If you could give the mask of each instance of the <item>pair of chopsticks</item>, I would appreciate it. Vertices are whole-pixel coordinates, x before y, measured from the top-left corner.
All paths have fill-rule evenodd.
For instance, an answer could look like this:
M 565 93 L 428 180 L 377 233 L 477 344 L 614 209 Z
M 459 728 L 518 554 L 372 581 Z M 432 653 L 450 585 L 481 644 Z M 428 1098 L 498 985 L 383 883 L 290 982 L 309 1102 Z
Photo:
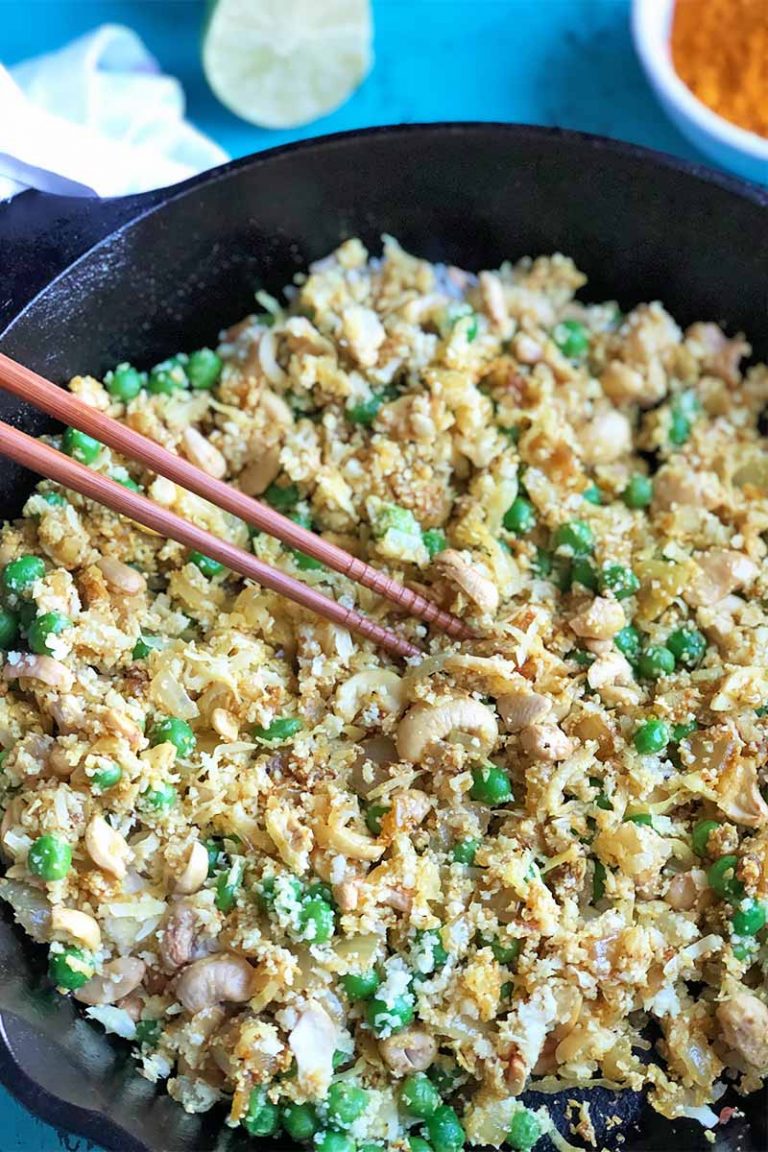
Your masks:
M 0 387 L 58 420 L 93 437 L 109 447 L 290 546 L 296 548 L 453 637 L 466 638 L 471 634 L 464 624 L 431 601 L 299 525 L 268 506 L 213 477 L 144 436 L 85 404 L 72 394 L 0 352 Z M 216 537 L 148 499 L 15 428 L 0 421 L 0 453 L 22 465 L 212 559 L 278 593 L 334 623 L 361 634 L 393 654 L 404 657 L 419 655 L 421 650 L 391 630 L 263 562 L 250 553 Z

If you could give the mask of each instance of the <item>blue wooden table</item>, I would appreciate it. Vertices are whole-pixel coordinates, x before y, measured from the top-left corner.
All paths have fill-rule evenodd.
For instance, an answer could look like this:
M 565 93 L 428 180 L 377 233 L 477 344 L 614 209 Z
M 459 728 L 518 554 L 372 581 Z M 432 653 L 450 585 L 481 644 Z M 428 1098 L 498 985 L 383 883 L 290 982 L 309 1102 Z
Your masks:
M 195 0 L 0 0 L 0 60 L 7 65 L 58 46 L 104 22 L 124 23 L 138 31 L 166 71 L 180 77 L 187 94 L 190 119 L 234 156 L 313 135 L 385 123 L 450 119 L 484 119 L 557 125 L 618 137 L 693 159 L 702 159 L 662 114 L 641 72 L 630 41 L 628 0 L 374 0 L 376 63 L 372 74 L 344 108 L 302 130 L 271 132 L 243 123 L 218 104 L 208 89 L 199 65 L 200 34 L 205 4 Z M 85 1152 L 95 1147 L 87 1141 L 59 1133 L 30 1116 L 0 1088 L 0 1152 Z

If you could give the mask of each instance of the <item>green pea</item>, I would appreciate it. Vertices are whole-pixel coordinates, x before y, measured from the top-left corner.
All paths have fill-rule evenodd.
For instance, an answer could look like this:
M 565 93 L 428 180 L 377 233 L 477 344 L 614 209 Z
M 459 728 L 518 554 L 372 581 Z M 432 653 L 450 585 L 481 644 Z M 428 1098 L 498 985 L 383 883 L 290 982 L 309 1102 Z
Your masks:
M 377 1037 L 387 1037 L 402 1030 L 410 1024 L 414 1017 L 413 997 L 409 994 L 400 994 L 391 1001 L 386 1001 L 375 997 L 368 1002 L 366 1008 L 366 1020 L 368 1025 Z
M 312 571 L 323 570 L 327 567 L 323 562 L 297 549 L 290 549 L 297 567 L 302 571 Z
M 443 945 L 439 931 L 435 929 L 426 929 L 416 931 L 413 946 L 413 958 L 415 971 L 414 980 L 421 980 L 443 967 L 449 959 L 449 954 Z
M 591 787 L 595 788 L 598 792 L 595 802 L 598 808 L 609 811 L 613 810 L 613 805 L 603 790 L 602 792 L 602 781 L 596 777 L 590 777 L 588 781 Z
M 673 632 L 667 637 L 666 646 L 672 653 L 677 663 L 688 669 L 694 669 L 701 661 L 706 651 L 707 641 L 703 634 L 694 628 L 682 628 Z
M 563 550 L 566 554 L 574 556 L 582 556 L 590 554 L 594 549 L 594 538 L 591 528 L 585 521 L 575 520 L 559 526 L 554 535 L 553 542 L 555 549 Z
M 694 826 L 692 833 L 692 845 L 694 853 L 699 856 L 704 857 L 710 855 L 708 844 L 710 835 L 718 829 L 721 825 L 719 821 L 708 819 L 704 819 L 698 821 Z
M 536 1116 L 528 1109 L 522 1108 L 513 1115 L 506 1141 L 516 1152 L 529 1152 L 539 1140 L 542 1134 L 541 1125 Z
M 228 870 L 221 872 L 217 879 L 214 902 L 218 910 L 225 914 L 229 913 L 235 906 L 237 895 L 242 883 L 245 862 L 241 859 L 236 859 Z
M 653 814 L 640 812 L 624 816 L 624 822 L 630 822 L 637 825 L 653 827 Z
M 766 925 L 766 910 L 764 905 L 753 899 L 745 899 L 734 913 L 731 920 L 733 934 L 739 936 L 756 936 Z
M 154 366 L 150 371 L 147 386 L 150 393 L 158 395 L 169 395 L 178 390 L 188 388 L 189 382 L 185 366 L 185 358 L 178 356 L 167 359 Z
M 514 799 L 509 775 L 505 770 L 491 763 L 476 767 L 472 771 L 473 782 L 469 794 L 471 799 L 494 806 L 508 803 Z
M 460 1152 L 464 1148 L 466 1139 L 464 1130 L 454 1109 L 447 1105 L 442 1104 L 436 1110 L 426 1121 L 426 1129 L 429 1140 L 440 1152 Z
M 206 556 L 196 550 L 192 550 L 189 554 L 188 561 L 196 566 L 205 577 L 212 578 L 218 575 L 225 570 L 225 565 L 214 559 Z
M 581 322 L 570 319 L 566 319 L 557 324 L 552 331 L 553 340 L 559 349 L 567 358 L 577 360 L 582 358 L 589 349 L 589 336 L 586 328 Z
M 135 643 L 132 653 L 132 659 L 137 660 L 144 659 L 149 655 L 151 651 L 158 650 L 163 647 L 163 641 L 160 637 L 148 635 L 142 635 Z
M 17 614 L 7 609 L 0 608 L 0 649 L 7 651 L 12 648 L 18 637 L 19 629 L 19 620 Z
M 42 559 L 36 556 L 24 555 L 8 563 L 2 572 L 2 581 L 5 591 L 14 595 L 18 595 L 30 590 L 33 584 L 45 575 L 45 565 Z
M 348 1081 L 341 1081 L 331 1084 L 325 1102 L 325 1108 L 328 1121 L 336 1128 L 348 1128 L 362 1115 L 368 1104 L 368 1092 Z
M 196 738 L 194 732 L 186 721 L 177 717 L 166 717 L 155 724 L 149 733 L 150 746 L 154 747 L 167 742 L 174 746 L 178 755 L 184 758 L 190 757 L 196 749 Z
M 381 391 L 373 394 L 368 398 L 350 406 L 345 409 L 345 416 L 352 422 L 367 426 L 372 425 L 381 408 L 384 404 L 396 399 L 399 393 L 396 385 L 389 385 Z
M 279 511 L 284 512 L 291 510 L 298 502 L 300 498 L 300 493 L 298 488 L 295 484 L 281 485 L 272 482 L 268 487 L 264 493 L 262 498 L 274 508 Z
M 281 1110 L 281 1119 L 284 1130 L 294 1141 L 301 1143 L 308 1142 L 319 1128 L 319 1122 L 317 1112 L 313 1105 L 309 1103 L 291 1103 L 283 1106 Z
M 631 662 L 637 660 L 640 650 L 640 633 L 631 625 L 627 625 L 618 632 L 614 637 L 614 644 L 619 651 Z
M 354 1143 L 352 1139 L 344 1133 L 331 1130 L 326 1130 L 315 1135 L 314 1142 L 314 1152 L 356 1152 Z
M 400 1098 L 401 1104 L 410 1115 L 423 1119 L 427 1119 L 435 1113 L 442 1101 L 439 1093 L 434 1085 L 424 1073 L 416 1073 L 406 1077 L 401 1085 Z
M 476 853 L 481 843 L 480 839 L 468 838 L 457 843 L 453 848 L 452 857 L 453 861 L 465 865 L 474 865 Z
M 98 457 L 103 446 L 99 441 L 87 434 L 68 426 L 63 435 L 62 442 L 62 449 L 65 453 L 81 463 L 88 465 L 92 464 Z
M 673 673 L 675 668 L 675 658 L 670 650 L 662 646 L 650 646 L 640 654 L 638 661 L 638 669 L 641 676 L 646 679 L 656 679 Z
M 38 876 L 47 882 L 62 880 L 70 870 L 72 859 L 72 851 L 70 845 L 59 838 L 49 834 L 44 834 L 34 841 L 29 850 L 27 861 L 28 870 L 34 875 Z
M 48 973 L 50 978 L 56 986 L 70 991 L 81 988 L 93 977 L 95 969 L 92 960 L 82 949 L 72 946 L 67 946 L 60 950 L 50 952 L 49 959 Z
M 551 553 L 537 546 L 535 558 L 532 563 L 532 569 L 535 575 L 542 578 L 548 577 L 552 572 L 553 562 Z
M 318 944 L 327 942 L 334 933 L 335 923 L 335 915 L 332 907 L 322 897 L 311 897 L 302 904 L 298 918 L 299 934 L 302 939 L 308 942 Z
M 142 491 L 141 485 L 134 480 L 124 469 L 119 472 L 114 472 L 110 473 L 110 478 L 124 487 L 133 492 L 138 493 Z
M 383 1145 L 375 1143 L 366 1143 L 358 1147 L 358 1152 L 387 1152 Z
M 698 729 L 698 725 L 696 721 L 686 723 L 681 723 L 672 726 L 672 740 L 679 743 L 679 742 L 685 739 Z
M 149 1047 L 156 1047 L 159 1040 L 161 1029 L 161 1021 L 157 1019 L 140 1020 L 136 1025 L 135 1038 L 138 1044 Z
M 566 658 L 574 661 L 580 668 L 589 668 L 594 662 L 596 658 L 595 654 L 581 649 L 575 649 L 566 654 Z
M 350 973 L 341 977 L 341 984 L 350 1000 L 366 1000 L 371 998 L 380 986 L 381 979 L 375 968 L 359 973 Z
M 599 583 L 601 593 L 612 592 L 617 600 L 621 600 L 636 594 L 640 587 L 640 581 L 631 569 L 622 565 L 613 564 L 604 566 L 600 573 Z
M 421 536 L 430 558 L 432 558 L 447 548 L 447 540 L 444 532 L 440 529 L 426 529 Z
M 516 939 L 512 939 L 505 944 L 501 942 L 497 936 L 492 937 L 480 936 L 477 940 L 478 946 L 490 948 L 497 962 L 506 966 L 510 966 L 515 964 L 518 958 L 521 947 L 521 942 Z
M 622 499 L 627 507 L 634 510 L 644 509 L 650 505 L 653 495 L 653 486 L 652 481 L 649 477 L 637 474 L 633 476 L 622 493 Z
M 104 385 L 111 396 L 123 402 L 127 402 L 136 397 L 144 386 L 145 376 L 129 363 L 123 362 L 116 366 L 114 370 L 107 372 L 104 378 Z
M 743 962 L 748 961 L 751 965 L 757 957 L 759 946 L 758 942 L 754 938 L 744 937 L 746 938 L 737 939 L 732 942 L 732 952 L 735 958 Z
M 302 900 L 304 896 L 304 890 L 301 881 L 293 875 L 288 875 L 283 878 L 288 891 L 281 892 L 277 889 L 275 876 L 265 876 L 262 881 L 260 889 L 260 899 L 265 908 L 269 913 L 273 910 L 276 903 L 280 900 L 294 904 Z
M 605 895 L 606 885 L 606 869 L 604 864 L 599 859 L 594 860 L 593 881 L 593 901 L 597 902 L 603 899 Z
M 303 728 L 303 723 L 300 719 L 293 717 L 276 718 L 267 727 L 257 726 L 252 730 L 255 738 L 271 742 L 285 742 Z
M 193 352 L 189 356 L 186 367 L 186 371 L 192 390 L 212 390 L 219 381 L 223 368 L 223 364 L 219 355 L 211 349 L 206 347 Z
M 210 879 L 219 869 L 222 858 L 224 855 L 220 838 L 210 837 L 204 840 L 203 844 L 206 849 L 208 857 L 208 870 L 207 874 Z
M 591 485 L 582 492 L 582 498 L 586 501 L 596 506 L 602 505 L 603 501 L 603 495 L 601 491 L 595 484 Z
M 742 899 L 745 892 L 743 884 L 735 874 L 740 859 L 735 855 L 726 855 L 714 862 L 708 870 L 708 881 L 711 888 L 722 898 L 732 902 Z
M 253 1089 L 250 1093 L 247 1112 L 242 1120 L 242 1124 L 251 1137 L 265 1137 L 274 1135 L 277 1131 L 279 1124 L 279 1110 L 276 1104 L 270 1101 L 267 1096 L 267 1090 L 263 1085 Z
M 700 409 L 700 403 L 694 393 L 689 391 L 679 394 L 673 401 L 670 411 L 669 441 L 676 446 L 680 446 L 686 442 L 690 435 L 692 423 Z
M 62 633 L 72 626 L 72 621 L 66 616 L 57 612 L 48 612 L 37 617 L 28 630 L 27 637 L 30 649 L 35 653 L 43 655 L 51 655 L 53 650 L 49 642 L 51 638 Z
M 462 1079 L 462 1073 L 454 1062 L 444 1057 L 438 1057 L 437 1061 L 429 1067 L 427 1074 L 442 1095 L 450 1094 L 455 1091 Z
M 572 563 L 571 568 L 571 578 L 572 584 L 579 584 L 591 591 L 596 591 L 598 587 L 598 576 L 595 569 L 588 559 L 584 558 L 575 558 Z
M 518 496 L 509 507 L 503 517 L 503 525 L 505 529 L 518 535 L 522 535 L 532 531 L 536 524 L 536 517 L 533 505 L 525 498 Z
M 44 500 L 46 504 L 52 507 L 66 507 L 69 502 L 63 495 L 63 494 L 57 491 L 49 490 L 49 491 L 38 493 L 39 496 Z
M 16 610 L 22 631 L 26 632 L 36 619 L 37 611 L 37 606 L 34 600 L 22 600 L 16 605 Z
M 177 801 L 178 797 L 176 789 L 172 784 L 164 783 L 153 789 L 149 789 L 142 793 L 142 798 L 145 805 L 153 810 L 160 811 L 172 807 Z
M 338 1049 L 333 1052 L 332 1059 L 332 1065 L 334 1072 L 350 1064 L 353 1058 L 353 1054 L 347 1051 Z
M 307 895 L 310 897 L 317 897 L 323 900 L 330 905 L 334 907 L 334 900 L 331 885 L 320 880 L 310 883 L 307 889 Z
M 670 741 L 670 731 L 668 725 L 660 719 L 653 718 L 646 721 L 635 733 L 634 742 L 636 750 L 643 755 L 656 753 L 662 751 Z
M 382 817 L 390 810 L 389 806 L 381 804 L 372 804 L 367 807 L 365 814 L 365 819 L 366 825 L 373 836 L 380 837 Z
M 507 436 L 511 443 L 517 445 L 519 441 L 521 433 L 521 429 L 519 425 L 514 425 L 510 426 L 499 426 L 499 432 Z
M 432 1146 L 425 1140 L 417 1136 L 408 1136 L 409 1152 L 433 1152 Z
M 122 769 L 119 764 L 115 763 L 107 767 L 98 770 L 90 777 L 92 789 L 100 794 L 114 787 L 120 780 L 122 776 Z

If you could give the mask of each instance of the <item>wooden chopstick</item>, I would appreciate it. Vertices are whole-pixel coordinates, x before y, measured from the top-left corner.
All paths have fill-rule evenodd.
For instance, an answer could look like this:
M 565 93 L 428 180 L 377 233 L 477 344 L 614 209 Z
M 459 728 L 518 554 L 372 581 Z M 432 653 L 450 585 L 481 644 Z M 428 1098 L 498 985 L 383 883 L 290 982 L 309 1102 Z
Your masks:
M 127 426 L 87 405 L 67 390 L 57 386 L 21 364 L 0 353 L 0 386 L 57 419 L 94 437 L 129 459 L 139 462 L 152 471 L 167 478 L 290 546 L 296 548 L 441 630 L 453 638 L 466 639 L 473 634 L 464 623 L 420 594 L 407 588 L 370 565 L 323 539 L 264 504 L 215 478 Z
M 232 544 L 217 538 L 143 496 L 76 461 L 46 444 L 0 421 L 0 452 L 18 463 L 151 529 L 207 556 L 333 622 L 365 636 L 397 656 L 421 655 L 420 649 L 388 629 L 257 559 L 251 554 Z

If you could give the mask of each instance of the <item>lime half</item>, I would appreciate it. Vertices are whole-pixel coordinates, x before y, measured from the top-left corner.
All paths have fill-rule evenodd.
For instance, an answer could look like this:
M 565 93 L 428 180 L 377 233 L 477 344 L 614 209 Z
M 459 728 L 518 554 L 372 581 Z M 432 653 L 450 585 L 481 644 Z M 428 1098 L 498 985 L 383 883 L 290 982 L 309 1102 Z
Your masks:
M 305 124 L 329 112 L 344 102 L 369 71 L 372 63 L 372 25 L 370 0 L 213 0 L 204 36 L 203 65 L 208 82 L 219 99 L 236 114 L 253 123 L 272 128 L 286 128 Z

